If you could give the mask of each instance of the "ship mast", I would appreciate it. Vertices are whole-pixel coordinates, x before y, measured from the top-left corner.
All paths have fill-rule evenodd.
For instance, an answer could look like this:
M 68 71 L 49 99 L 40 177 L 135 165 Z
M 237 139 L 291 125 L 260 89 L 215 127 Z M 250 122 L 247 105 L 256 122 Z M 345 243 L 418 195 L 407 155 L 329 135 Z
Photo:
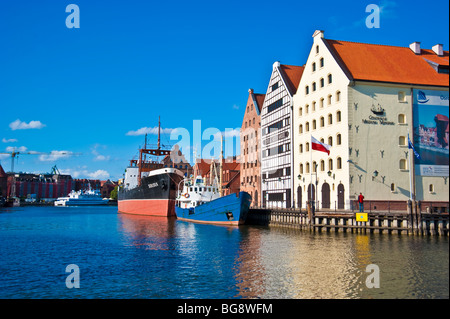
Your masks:
M 221 155 L 220 159 L 219 178 L 219 192 L 220 196 L 223 196 L 222 192 L 222 188 L 223 168 L 223 135 L 221 135 Z
M 158 122 L 158 137 L 157 148 L 155 149 L 147 149 L 147 141 L 145 141 L 145 147 L 139 150 L 140 155 L 139 159 L 138 168 L 138 185 L 141 185 L 141 175 L 143 167 L 143 154 L 147 154 L 157 156 L 161 156 L 170 155 L 171 151 L 169 150 L 162 150 L 160 146 L 160 117 L 159 115 Z

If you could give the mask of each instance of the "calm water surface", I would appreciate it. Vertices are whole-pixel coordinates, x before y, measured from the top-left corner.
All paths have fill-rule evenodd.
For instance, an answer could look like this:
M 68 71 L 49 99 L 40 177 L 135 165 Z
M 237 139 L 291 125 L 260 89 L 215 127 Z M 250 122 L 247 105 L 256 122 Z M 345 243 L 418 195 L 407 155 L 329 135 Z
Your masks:
M 117 207 L 23 207 L 0 210 L 0 298 L 270 298 L 449 298 L 449 238 L 388 235 L 325 234 L 314 234 L 300 230 L 251 226 L 227 227 L 195 224 L 174 220 L 118 214 Z M 75 263 L 80 269 L 80 289 L 67 289 L 66 284 L 66 267 Z M 366 267 L 371 263 L 380 268 L 380 288 L 366 288 Z

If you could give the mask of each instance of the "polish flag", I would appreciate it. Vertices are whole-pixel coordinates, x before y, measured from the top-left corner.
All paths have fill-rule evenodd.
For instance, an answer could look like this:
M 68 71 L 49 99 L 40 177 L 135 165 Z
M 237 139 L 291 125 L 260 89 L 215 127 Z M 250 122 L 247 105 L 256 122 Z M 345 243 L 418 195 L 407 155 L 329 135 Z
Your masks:
M 329 155 L 330 154 L 330 150 L 331 146 L 327 144 L 322 143 L 317 140 L 312 136 L 311 137 L 312 150 L 316 150 L 318 151 L 325 152 Z

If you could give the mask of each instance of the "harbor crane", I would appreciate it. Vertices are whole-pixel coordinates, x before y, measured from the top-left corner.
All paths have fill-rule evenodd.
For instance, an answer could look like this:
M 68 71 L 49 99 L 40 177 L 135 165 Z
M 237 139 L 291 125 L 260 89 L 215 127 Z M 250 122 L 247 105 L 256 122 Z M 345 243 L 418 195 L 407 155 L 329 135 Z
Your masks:
M 11 198 L 13 198 L 16 191 L 15 190 L 15 182 L 14 165 L 14 161 L 16 157 L 17 159 L 19 154 L 34 155 L 54 155 L 54 153 L 50 152 L 51 153 L 47 152 L 27 151 L 29 152 L 22 151 L 18 151 L 14 148 L 12 152 L 0 152 L 0 154 L 9 154 L 11 157 L 11 166 L 12 180 L 10 194 L 8 194 L 8 201 L 11 201 Z M 81 153 L 64 152 L 57 154 L 60 155 L 81 155 Z M 59 172 L 55 165 L 52 169 Z M 11 204 L 14 205 L 19 205 L 17 204 Z
M 55 155 L 54 153 L 50 152 L 44 152 L 30 151 L 24 152 L 20 151 L 16 151 L 14 147 L 14 150 L 11 152 L 0 152 L 0 154 L 9 154 L 11 157 L 11 173 L 14 173 L 14 160 L 16 157 L 17 159 L 19 154 L 32 155 Z M 81 153 L 63 152 L 62 153 L 58 153 L 58 155 L 81 155 Z

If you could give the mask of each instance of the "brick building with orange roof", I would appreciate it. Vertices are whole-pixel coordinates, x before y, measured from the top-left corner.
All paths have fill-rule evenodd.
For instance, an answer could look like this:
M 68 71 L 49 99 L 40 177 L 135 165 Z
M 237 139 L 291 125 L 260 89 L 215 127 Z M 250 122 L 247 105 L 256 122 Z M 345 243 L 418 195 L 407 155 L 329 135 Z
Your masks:
M 227 195 L 240 192 L 240 164 L 236 157 L 231 158 L 223 159 L 222 164 L 222 184 L 223 196 Z M 199 176 L 203 177 L 208 185 L 212 185 L 211 178 L 214 179 L 217 175 L 217 180 L 219 180 L 219 161 L 214 159 L 215 173 L 212 169 L 212 164 L 211 166 L 213 160 L 209 159 L 196 159 L 196 162 L 193 167 L 193 177 Z
M 323 31 L 318 30 L 313 35 L 313 42 L 297 92 L 294 97 L 294 148 L 295 204 L 304 207 L 311 198 L 319 209 L 351 209 L 358 195 L 362 193 L 365 197 L 367 210 L 405 210 L 409 199 L 420 201 L 424 205 L 447 207 L 449 198 L 448 174 L 448 151 L 449 73 L 449 52 L 443 50 L 442 45 L 438 44 L 429 49 L 422 48 L 418 41 L 404 47 L 325 39 Z M 311 150 L 311 137 L 331 146 L 329 154 Z M 407 145 L 409 136 L 420 158 L 416 157 Z
M 240 187 L 241 191 L 248 192 L 252 197 L 252 206 L 261 206 L 261 164 L 260 149 L 261 123 L 260 116 L 261 108 L 264 102 L 265 94 L 260 94 L 254 93 L 253 89 L 249 89 L 249 94 L 245 111 L 241 128 L 240 139 L 240 173 L 241 183 Z

